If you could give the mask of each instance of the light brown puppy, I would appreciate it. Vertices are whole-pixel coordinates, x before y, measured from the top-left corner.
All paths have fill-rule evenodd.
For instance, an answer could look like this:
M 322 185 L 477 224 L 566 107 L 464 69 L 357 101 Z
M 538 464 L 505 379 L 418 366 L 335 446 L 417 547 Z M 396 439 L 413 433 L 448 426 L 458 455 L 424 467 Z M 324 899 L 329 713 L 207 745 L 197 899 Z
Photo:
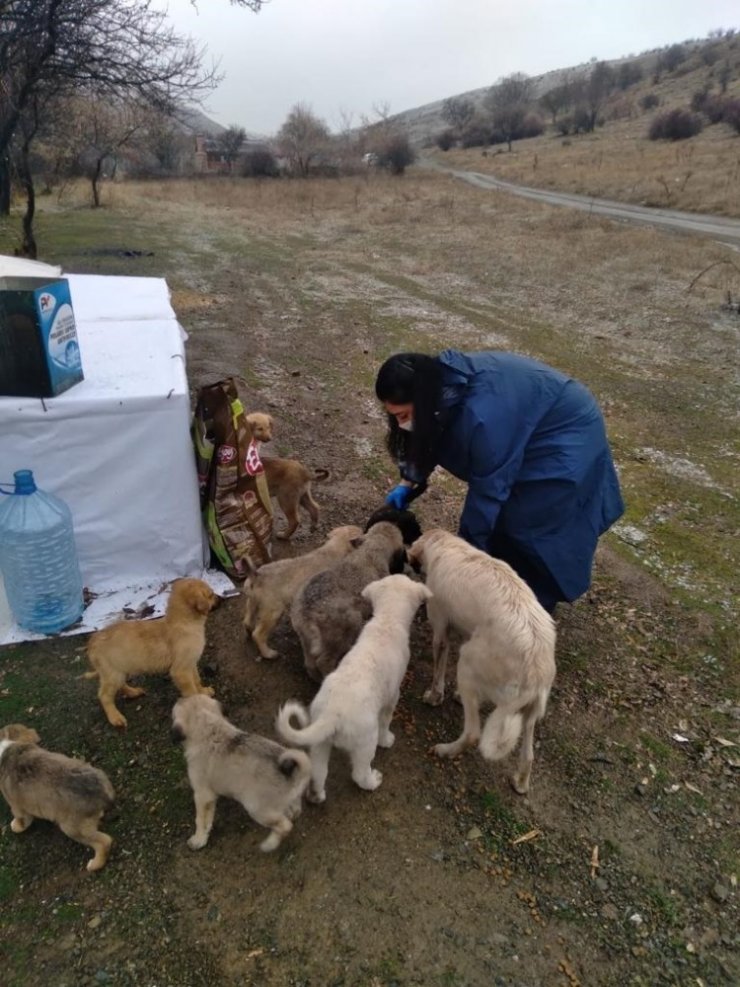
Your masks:
M 524 733 L 516 774 L 510 779 L 517 793 L 527 793 L 533 759 L 533 738 L 536 722 L 544 715 L 555 672 L 555 625 L 530 588 L 507 563 L 491 557 L 451 533 L 436 528 L 423 534 L 412 546 L 407 555 L 412 566 L 419 566 L 433 595 L 427 604 L 427 614 L 433 629 L 434 682 L 423 698 L 432 705 L 443 702 L 449 626 L 455 627 L 466 639 L 460 650 L 457 672 L 457 684 L 464 711 L 463 732 L 455 742 L 435 745 L 436 755 L 449 758 L 478 743 L 485 759 L 497 760 L 508 756 Z M 481 732 L 480 706 L 487 701 L 496 706 Z
M 200 695 L 179 699 L 173 708 L 173 739 L 184 742 L 189 780 L 193 790 L 196 810 L 196 829 L 187 843 L 192 850 L 206 846 L 213 823 L 218 796 L 227 796 L 238 801 L 255 822 L 272 830 L 259 847 L 266 852 L 276 849 L 292 829 L 292 821 L 301 811 L 303 794 L 310 780 L 311 768 L 309 757 L 304 751 L 286 748 L 272 740 L 240 730 L 223 716 L 220 705 L 216 700 Z
M 297 460 L 273 457 L 261 459 L 271 496 L 276 499 L 287 520 L 287 528 L 281 533 L 276 533 L 277 539 L 288 540 L 300 524 L 298 510 L 299 506 L 303 507 L 308 513 L 311 519 L 311 531 L 316 529 L 321 509 L 312 496 L 311 482 L 323 482 L 330 478 L 330 472 L 325 469 L 310 470 Z M 253 437 L 259 443 L 272 441 L 274 421 L 269 414 L 261 412 L 253 412 L 245 416 Z
M 137 698 L 145 693 L 145 689 L 132 687 L 126 684 L 127 677 L 142 674 L 168 674 L 183 696 L 201 693 L 212 695 L 213 690 L 201 684 L 197 666 L 205 646 L 205 625 L 208 614 L 218 599 L 208 585 L 200 579 L 186 578 L 174 581 L 164 617 L 148 621 L 119 621 L 93 634 L 88 642 L 87 655 L 94 670 L 85 674 L 85 678 L 99 678 L 98 698 L 112 726 L 122 728 L 126 726 L 126 719 L 115 706 L 115 696 L 120 691 L 125 698 Z
M 347 555 L 363 541 L 363 533 L 360 527 L 349 525 L 336 528 L 331 531 L 325 543 L 314 550 L 298 557 L 276 561 L 253 569 L 244 586 L 246 602 L 244 618 L 245 629 L 252 637 L 262 658 L 273 659 L 278 657 L 278 652 L 268 646 L 268 638 L 299 589 L 307 580 Z
M 269 414 L 260 412 L 254 412 L 244 416 L 250 428 L 253 438 L 259 442 L 271 442 L 273 435 L 274 420 Z
M 307 511 L 311 519 L 311 530 L 316 530 L 321 510 L 312 495 L 311 482 L 322 482 L 330 478 L 330 472 L 325 469 L 310 470 L 297 460 L 278 458 L 263 458 L 262 462 L 271 496 L 275 497 L 287 520 L 287 527 L 282 533 L 276 533 L 276 537 L 283 540 L 289 539 L 300 524 L 298 512 L 299 505 Z
M 45 750 L 37 745 L 40 739 L 36 731 L 19 724 L 13 724 L 0 729 L 0 791 L 9 804 L 13 817 L 9 828 L 15 833 L 22 833 L 36 817 L 56 823 L 67 836 L 94 849 L 94 856 L 87 864 L 87 871 L 96 871 L 106 864 L 113 838 L 97 829 L 101 818 L 114 801 L 114 790 L 107 776 L 100 770 L 81 760 Z

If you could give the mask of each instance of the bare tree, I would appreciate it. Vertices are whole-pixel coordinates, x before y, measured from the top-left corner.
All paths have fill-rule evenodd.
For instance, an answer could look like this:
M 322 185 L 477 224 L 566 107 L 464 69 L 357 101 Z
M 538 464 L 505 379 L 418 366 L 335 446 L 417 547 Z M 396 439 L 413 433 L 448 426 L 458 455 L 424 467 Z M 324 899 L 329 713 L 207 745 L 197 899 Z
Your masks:
M 277 143 L 281 154 L 288 159 L 292 172 L 302 177 L 308 176 L 311 164 L 326 148 L 330 139 L 329 131 L 325 122 L 314 114 L 308 106 L 298 103 L 292 108 L 277 135 Z
M 475 106 L 470 99 L 463 97 L 451 97 L 444 101 L 442 108 L 442 117 L 459 135 L 464 130 L 472 120 L 475 114 Z
M 42 93 L 78 90 L 94 91 L 103 96 L 130 95 L 167 110 L 186 96 L 193 103 L 219 82 L 216 70 L 202 65 L 205 50 L 179 34 L 168 24 L 166 11 L 157 8 L 154 0 L 0 0 L 0 211 L 9 206 L 9 181 L 8 162 L 11 143 L 27 106 Z
M 609 94 L 615 87 L 616 82 L 614 71 L 607 62 L 602 61 L 595 64 L 584 87 L 584 101 L 587 111 L 587 131 L 591 132 L 595 129 L 601 109 Z
M 233 170 L 233 166 L 246 139 L 246 134 L 245 129 L 237 125 L 232 124 L 218 136 L 217 141 L 219 148 L 229 167 L 230 172 Z
M 535 87 L 533 79 L 521 73 L 516 73 L 502 79 L 490 89 L 485 98 L 485 103 L 491 114 L 494 128 L 507 143 L 510 152 L 513 140 L 519 136 L 529 108 L 534 99 Z

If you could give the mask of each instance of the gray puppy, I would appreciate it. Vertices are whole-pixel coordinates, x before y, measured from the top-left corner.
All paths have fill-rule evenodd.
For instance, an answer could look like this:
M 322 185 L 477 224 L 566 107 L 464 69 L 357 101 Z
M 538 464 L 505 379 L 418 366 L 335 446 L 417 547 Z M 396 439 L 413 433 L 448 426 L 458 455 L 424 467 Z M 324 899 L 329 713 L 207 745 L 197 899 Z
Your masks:
M 172 739 L 184 742 L 189 780 L 193 790 L 196 812 L 196 829 L 187 844 L 192 850 L 206 846 L 214 820 L 216 803 L 219 796 L 231 797 L 240 803 L 255 822 L 272 830 L 259 846 L 265 853 L 276 849 L 292 829 L 292 820 L 300 813 L 302 796 L 310 780 L 311 770 L 309 757 L 304 751 L 286 748 L 274 741 L 241 731 L 224 717 L 219 702 L 203 694 L 178 699 L 173 709 Z
M 403 572 L 406 557 L 402 533 L 395 524 L 382 520 L 370 527 L 363 542 L 352 554 L 310 579 L 297 594 L 291 608 L 291 624 L 301 640 L 306 670 L 311 678 L 319 682 L 334 669 L 354 644 L 366 620 L 370 618 L 372 610 L 369 600 L 362 598 L 362 590 L 370 583 L 391 574 Z
M 20 724 L 12 724 L 0 729 L 0 791 L 9 804 L 13 817 L 9 828 L 15 833 L 22 833 L 36 817 L 53 822 L 71 839 L 93 848 L 95 855 L 87 864 L 87 871 L 96 871 L 105 865 L 113 839 L 98 829 L 100 819 L 114 801 L 114 789 L 104 772 L 81 760 L 45 750 L 37 745 L 40 739 L 36 731 Z

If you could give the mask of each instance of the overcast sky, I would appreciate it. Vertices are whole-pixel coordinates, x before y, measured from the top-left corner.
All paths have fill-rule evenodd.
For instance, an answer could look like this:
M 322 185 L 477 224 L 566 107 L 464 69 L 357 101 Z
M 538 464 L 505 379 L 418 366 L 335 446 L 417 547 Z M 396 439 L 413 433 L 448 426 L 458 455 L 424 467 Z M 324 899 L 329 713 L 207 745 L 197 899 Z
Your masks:
M 373 105 L 388 104 L 393 113 L 491 84 L 504 75 L 519 71 L 534 75 L 596 59 L 617 58 L 690 38 L 703 38 L 714 28 L 740 27 L 739 0 L 270 0 L 258 15 L 224 0 L 171 0 L 158 0 L 178 30 L 207 45 L 211 56 L 219 59 L 225 79 L 203 107 L 210 117 L 225 126 L 235 122 L 251 133 L 273 134 L 296 102 L 306 103 L 335 130 L 341 125 L 341 111 L 351 112 L 357 125 L 362 114 L 373 117 Z

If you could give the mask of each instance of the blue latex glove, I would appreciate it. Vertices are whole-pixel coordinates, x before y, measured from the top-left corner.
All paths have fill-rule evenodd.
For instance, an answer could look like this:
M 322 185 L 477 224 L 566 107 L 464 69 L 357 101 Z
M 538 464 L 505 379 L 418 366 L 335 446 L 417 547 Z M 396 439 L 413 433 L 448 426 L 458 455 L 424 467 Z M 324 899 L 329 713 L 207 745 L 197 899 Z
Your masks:
M 406 509 L 412 498 L 412 488 L 407 485 L 399 484 L 389 492 L 385 499 L 385 503 L 399 510 Z

